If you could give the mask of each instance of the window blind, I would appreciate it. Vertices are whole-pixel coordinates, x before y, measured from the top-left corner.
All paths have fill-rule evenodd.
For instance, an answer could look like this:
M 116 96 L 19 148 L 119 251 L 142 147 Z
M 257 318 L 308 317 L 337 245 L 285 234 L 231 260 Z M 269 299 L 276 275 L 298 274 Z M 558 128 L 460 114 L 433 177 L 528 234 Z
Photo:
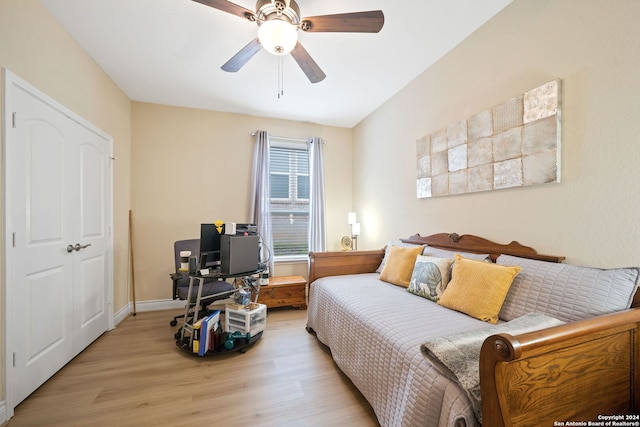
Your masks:
M 274 257 L 282 257 L 302 255 L 307 255 L 308 251 L 309 205 L 309 157 L 306 145 L 298 144 L 279 144 L 273 140 L 270 152 L 271 209 L 274 252 Z

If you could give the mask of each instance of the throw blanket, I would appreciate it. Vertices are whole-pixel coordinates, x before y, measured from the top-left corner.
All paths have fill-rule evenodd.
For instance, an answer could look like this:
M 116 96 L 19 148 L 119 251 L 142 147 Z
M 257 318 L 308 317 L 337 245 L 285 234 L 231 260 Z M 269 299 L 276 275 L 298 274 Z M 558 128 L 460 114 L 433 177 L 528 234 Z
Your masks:
M 479 421 L 482 422 L 479 370 L 479 360 L 481 347 L 485 339 L 494 334 L 505 333 L 516 335 L 556 326 L 565 323 L 557 319 L 537 313 L 532 313 L 505 323 L 494 325 L 483 329 L 455 334 L 448 336 L 432 338 L 424 343 L 421 348 L 424 355 L 440 373 L 457 382 L 467 393 L 472 403 L 473 409 Z

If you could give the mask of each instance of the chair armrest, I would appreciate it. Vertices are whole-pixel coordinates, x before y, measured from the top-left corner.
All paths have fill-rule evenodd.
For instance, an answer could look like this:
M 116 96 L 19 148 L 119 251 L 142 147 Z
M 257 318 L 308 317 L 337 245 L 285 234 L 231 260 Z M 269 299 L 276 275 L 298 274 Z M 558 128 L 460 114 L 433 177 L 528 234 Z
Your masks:
M 178 281 L 186 276 L 186 273 L 178 272 L 174 272 L 176 273 L 170 273 L 170 279 L 171 277 L 173 283 L 172 284 L 173 291 L 172 292 L 172 297 L 175 301 L 175 299 L 179 299 L 179 297 L 177 293 L 177 285 Z
M 171 273 L 170 276 L 173 281 L 176 281 L 184 277 L 184 273 L 178 272 L 174 273 Z

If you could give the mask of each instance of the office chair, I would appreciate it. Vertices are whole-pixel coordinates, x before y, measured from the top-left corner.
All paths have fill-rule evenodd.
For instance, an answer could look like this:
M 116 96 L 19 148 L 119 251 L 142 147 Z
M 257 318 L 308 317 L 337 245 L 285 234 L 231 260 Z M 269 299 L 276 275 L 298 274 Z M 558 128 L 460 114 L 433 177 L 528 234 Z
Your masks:
M 200 239 L 179 240 L 174 243 L 175 273 L 170 274 L 173 285 L 173 299 L 187 300 L 190 279 L 188 272 L 183 272 L 179 271 L 181 262 L 180 255 L 180 251 L 191 251 L 191 255 L 199 258 L 200 246 Z M 202 288 L 200 312 L 204 315 L 207 313 L 206 307 L 213 302 L 218 300 L 225 299 L 232 295 L 236 290 L 235 286 L 231 283 L 225 281 L 211 278 L 206 280 Z M 174 317 L 170 322 L 170 326 L 176 326 L 178 318 L 184 318 L 184 314 Z M 196 296 L 192 294 L 192 299 L 189 303 L 194 304 L 196 300 Z

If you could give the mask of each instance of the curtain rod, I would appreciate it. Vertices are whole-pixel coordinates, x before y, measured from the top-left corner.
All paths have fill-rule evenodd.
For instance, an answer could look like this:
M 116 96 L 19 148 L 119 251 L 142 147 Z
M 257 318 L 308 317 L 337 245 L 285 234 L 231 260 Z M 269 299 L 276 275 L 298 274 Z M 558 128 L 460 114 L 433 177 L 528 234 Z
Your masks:
M 269 136 L 280 140 L 292 142 L 302 142 L 306 143 L 310 138 L 295 138 L 278 136 L 274 135 Z M 257 132 L 253 132 L 252 131 L 251 136 L 256 136 Z M 325 140 L 322 141 L 326 144 Z

